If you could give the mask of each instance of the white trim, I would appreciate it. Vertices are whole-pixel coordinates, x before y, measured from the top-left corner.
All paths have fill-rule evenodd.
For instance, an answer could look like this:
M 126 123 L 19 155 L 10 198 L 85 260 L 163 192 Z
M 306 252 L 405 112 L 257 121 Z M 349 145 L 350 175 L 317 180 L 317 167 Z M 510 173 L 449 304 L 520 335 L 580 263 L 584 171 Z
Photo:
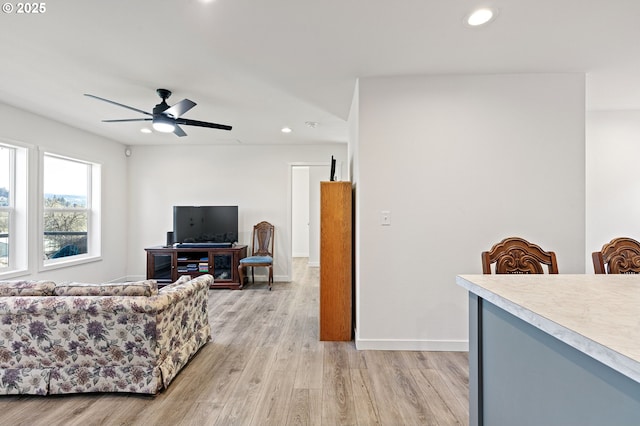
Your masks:
M 126 276 L 122 277 L 110 280 L 108 283 L 114 283 L 129 282 L 140 281 L 144 281 L 147 279 L 146 276 L 140 276 L 140 278 L 135 278 L 139 276 Z
M 29 263 L 28 259 L 29 247 L 29 229 L 28 224 L 30 215 L 29 206 L 29 184 L 30 180 L 29 173 L 30 145 L 25 144 L 0 138 L 0 145 L 10 150 L 9 161 L 9 206 L 1 209 L 9 214 L 9 244 L 8 248 L 9 263 L 6 268 L 1 268 L 0 277 L 6 278 L 29 274 Z
M 16 213 L 15 199 L 16 201 L 16 155 L 17 147 L 4 144 L 0 144 L 0 148 L 7 150 L 8 168 L 8 178 L 7 189 L 9 193 L 7 202 L 8 206 L 0 206 L 0 213 L 6 213 L 8 222 L 7 236 L 7 254 L 8 262 L 6 267 L 0 267 L 0 271 L 9 272 L 14 272 L 17 268 L 15 264 L 16 245 L 15 243 L 17 239 L 15 234 L 16 228 L 15 219 Z
M 410 340 L 388 339 L 362 339 L 356 338 L 355 344 L 357 350 L 383 350 L 406 351 L 441 351 L 464 352 L 468 352 L 469 348 L 469 344 L 468 340 Z
M 0 273 L 0 280 L 6 280 L 17 277 L 29 275 L 29 273 L 30 273 L 28 269 L 23 269 L 19 270 L 13 270 Z
M 0 137 L 0 144 L 6 145 L 11 147 L 15 147 L 22 148 L 28 150 L 32 150 L 36 148 L 34 145 L 26 143 L 16 140 L 4 137 Z
M 102 261 L 102 256 L 78 255 L 74 256 L 70 256 L 66 258 L 61 258 L 53 260 L 49 260 L 46 264 L 41 265 L 38 272 L 43 272 L 51 270 L 63 268 L 84 264 Z
M 122 278 L 118 280 L 112 280 L 108 282 L 129 282 L 142 281 L 147 279 L 145 275 L 129 275 L 127 276 Z

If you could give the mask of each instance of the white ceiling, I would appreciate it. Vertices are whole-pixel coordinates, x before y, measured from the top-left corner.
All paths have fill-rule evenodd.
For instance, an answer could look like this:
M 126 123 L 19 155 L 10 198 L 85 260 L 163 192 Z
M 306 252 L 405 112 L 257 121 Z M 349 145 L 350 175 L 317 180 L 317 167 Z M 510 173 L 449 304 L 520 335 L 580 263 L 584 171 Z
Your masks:
M 640 109 L 640 1 L 636 0 L 294 0 L 216 0 L 206 3 L 200 0 L 67 0 L 45 2 L 46 13 L 35 15 L 0 13 L 0 101 L 127 144 L 233 144 L 346 142 L 347 120 L 356 77 L 426 74 L 560 72 L 587 72 L 587 109 Z M 188 136 L 181 139 L 172 134 L 141 134 L 139 123 L 101 123 L 102 119 L 139 118 L 138 113 L 82 96 L 89 93 L 150 112 L 158 100 L 155 88 L 173 90 L 170 105 L 186 97 L 199 104 L 183 117 L 232 125 L 232 132 L 183 126 Z M 486 28 L 467 28 L 462 18 L 477 6 L 498 7 L 499 17 Z M 284 125 L 294 129 L 289 135 L 279 132 Z M 315 129 L 304 125 L 307 120 L 319 123 Z

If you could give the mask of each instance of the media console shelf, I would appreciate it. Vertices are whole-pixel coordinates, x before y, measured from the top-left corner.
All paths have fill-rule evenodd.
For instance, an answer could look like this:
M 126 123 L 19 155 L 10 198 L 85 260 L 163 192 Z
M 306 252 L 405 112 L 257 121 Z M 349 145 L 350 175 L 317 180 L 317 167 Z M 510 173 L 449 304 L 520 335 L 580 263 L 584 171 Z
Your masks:
M 236 246 L 222 248 L 198 247 L 181 248 L 160 246 L 145 248 L 147 255 L 147 279 L 156 279 L 159 285 L 165 285 L 175 281 L 181 276 L 188 275 L 194 277 L 204 274 L 211 274 L 214 278 L 214 282 L 210 288 L 242 289 L 244 283 L 241 283 L 237 268 L 241 259 L 247 257 L 247 245 L 234 245 Z

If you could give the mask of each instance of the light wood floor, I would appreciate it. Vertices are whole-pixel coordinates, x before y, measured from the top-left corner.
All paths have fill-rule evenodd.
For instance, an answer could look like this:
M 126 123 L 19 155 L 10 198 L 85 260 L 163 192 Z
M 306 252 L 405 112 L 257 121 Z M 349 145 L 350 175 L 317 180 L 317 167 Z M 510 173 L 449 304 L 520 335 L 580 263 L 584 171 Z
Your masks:
M 450 352 L 357 351 L 353 342 L 318 342 L 318 269 L 306 267 L 306 259 L 295 259 L 293 283 L 276 283 L 270 293 L 262 283 L 250 285 L 243 290 L 211 290 L 209 302 L 213 341 L 207 344 L 174 380 L 166 391 L 154 397 L 124 394 L 93 394 L 35 397 L 0 396 L 0 425 L 345 425 L 468 425 L 468 373 L 467 354 Z

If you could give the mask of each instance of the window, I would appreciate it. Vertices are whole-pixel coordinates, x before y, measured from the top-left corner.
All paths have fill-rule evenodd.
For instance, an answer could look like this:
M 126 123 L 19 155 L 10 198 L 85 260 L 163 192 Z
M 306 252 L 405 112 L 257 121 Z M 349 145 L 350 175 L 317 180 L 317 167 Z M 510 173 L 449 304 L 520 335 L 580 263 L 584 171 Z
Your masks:
M 26 171 L 27 159 L 27 148 L 0 143 L 0 278 L 4 278 L 24 272 L 27 268 L 27 222 L 26 205 L 27 193 L 26 189 L 27 175 Z
M 58 156 L 50 154 L 44 154 L 43 162 L 43 250 L 45 266 L 92 258 L 100 256 L 100 190 L 100 166 L 96 164 Z
M 13 203 L 12 199 L 13 195 L 13 179 L 14 149 L 4 146 L 0 146 L 0 270 L 6 270 L 9 266 L 9 249 L 10 225 L 13 214 Z

